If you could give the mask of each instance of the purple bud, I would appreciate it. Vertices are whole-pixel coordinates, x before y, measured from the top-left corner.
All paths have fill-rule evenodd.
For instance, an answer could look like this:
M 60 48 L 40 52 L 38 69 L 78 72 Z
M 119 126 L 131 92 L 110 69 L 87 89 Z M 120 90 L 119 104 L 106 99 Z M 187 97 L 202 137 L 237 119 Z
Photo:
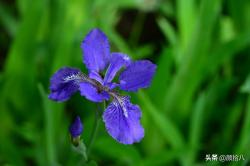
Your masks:
M 70 133 L 73 138 L 75 138 L 81 135 L 81 134 L 83 130 L 83 125 L 79 116 L 77 116 L 73 123 L 71 125 L 69 129 Z

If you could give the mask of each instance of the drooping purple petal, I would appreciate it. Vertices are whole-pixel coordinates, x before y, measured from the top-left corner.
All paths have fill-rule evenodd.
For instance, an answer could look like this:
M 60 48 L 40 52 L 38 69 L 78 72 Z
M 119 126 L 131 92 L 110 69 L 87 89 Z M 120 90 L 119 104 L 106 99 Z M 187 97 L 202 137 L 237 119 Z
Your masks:
M 139 60 L 141 61 L 136 61 L 130 64 L 121 74 L 119 78 L 120 82 L 120 87 L 122 90 L 129 91 L 136 91 L 140 88 L 145 88 L 149 86 L 150 84 L 156 69 L 156 65 L 147 60 Z
M 125 54 L 119 53 L 112 53 L 111 56 L 110 63 L 104 78 L 104 82 L 107 83 L 111 82 L 115 76 L 116 74 L 121 68 L 129 65 L 131 61 L 129 57 Z
M 72 124 L 71 123 L 69 130 L 72 137 L 75 138 L 81 135 L 81 134 L 83 130 L 83 125 L 79 116 L 78 115 Z
M 103 119 L 108 133 L 116 140 L 121 143 L 126 144 L 132 144 L 136 142 L 139 142 L 144 136 L 144 130 L 140 123 L 141 113 L 139 106 L 131 104 L 128 97 L 124 97 L 119 99 L 121 101 L 114 100 L 107 108 L 103 114 Z
M 81 82 L 80 85 L 80 93 L 81 95 L 86 97 L 87 99 L 92 101 L 95 102 L 101 102 L 105 100 L 108 100 L 109 98 L 109 94 L 107 92 L 103 91 L 99 92 L 97 88 L 93 85 L 91 83 L 85 82 Z
M 81 45 L 81 46 L 83 53 L 83 60 L 85 64 L 89 71 L 92 70 L 99 72 L 100 71 L 104 69 L 109 62 L 110 56 L 110 51 L 108 39 L 104 33 L 101 30 L 97 29 L 92 29 L 87 35 Z
M 79 83 L 81 79 L 82 79 L 80 70 L 73 68 L 65 67 L 60 69 L 51 77 L 50 82 L 50 88 L 51 94 L 50 92 L 49 98 L 56 101 L 64 101 L 68 100 L 71 96 L 72 95 L 77 91 L 79 87 Z

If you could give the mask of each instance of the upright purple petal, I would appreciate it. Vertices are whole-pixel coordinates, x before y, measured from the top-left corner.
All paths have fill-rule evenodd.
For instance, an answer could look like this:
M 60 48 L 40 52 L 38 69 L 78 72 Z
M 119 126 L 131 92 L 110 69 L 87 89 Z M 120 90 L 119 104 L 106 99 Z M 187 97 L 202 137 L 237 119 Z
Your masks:
M 106 110 L 103 114 L 103 119 L 108 133 L 116 140 L 121 143 L 126 144 L 132 144 L 136 142 L 139 142 L 144 136 L 144 130 L 140 123 L 141 113 L 140 108 L 136 105 L 131 104 L 128 97 L 124 97 L 119 99 L 120 101 L 115 100 L 108 106 Z
M 95 102 L 101 102 L 105 100 L 108 100 L 109 98 L 109 94 L 107 92 L 103 91 L 99 91 L 95 86 L 90 83 L 86 82 L 81 82 L 80 85 L 80 93 L 81 95 L 86 97 L 87 99 L 92 101 Z
M 136 61 L 130 64 L 121 74 L 119 78 L 120 82 L 120 87 L 122 90 L 129 91 L 136 91 L 140 88 L 147 88 L 150 84 L 156 69 L 156 65 L 147 60 L 139 60 L 141 61 Z
M 86 66 L 89 70 L 93 70 L 98 72 L 104 69 L 109 62 L 110 56 L 110 51 L 108 39 L 106 36 L 101 30 L 97 29 L 92 29 L 87 35 L 81 45 L 81 46 L 83 53 L 83 60 Z
M 104 83 L 102 78 L 99 74 L 98 72 L 92 70 L 92 71 L 89 72 L 89 76 L 91 79 L 95 79 L 97 81 L 101 84 L 103 85 L 103 83 Z
M 129 57 L 125 54 L 119 53 L 112 53 L 111 55 L 110 64 L 105 75 L 104 80 L 105 83 L 108 83 L 112 81 L 116 74 L 121 68 L 129 65 L 131 61 Z
M 73 68 L 65 67 L 60 69 L 51 77 L 50 82 L 50 88 L 51 94 L 50 92 L 49 98 L 56 101 L 64 101 L 68 100 L 71 96 L 72 95 L 77 91 L 79 87 L 79 83 L 81 79 L 82 79 L 80 70 Z

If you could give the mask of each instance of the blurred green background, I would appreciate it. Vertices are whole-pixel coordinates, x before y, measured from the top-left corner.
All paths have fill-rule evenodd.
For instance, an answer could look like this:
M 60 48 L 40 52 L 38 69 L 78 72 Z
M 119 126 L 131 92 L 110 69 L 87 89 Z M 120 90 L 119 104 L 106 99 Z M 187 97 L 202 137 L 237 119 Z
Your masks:
M 250 157 L 250 0 L 118 0 L 112 1 L 102 0 L 0 0 L 0 7 L 0 165 L 39 165 L 43 166 L 54 165 L 81 165 L 81 156 L 72 150 L 69 139 L 68 126 L 76 115 L 80 115 L 84 123 L 83 141 L 88 145 L 93 127 L 96 105 L 77 94 L 68 101 L 63 103 L 57 103 L 47 99 L 50 76 L 61 67 L 66 66 L 78 67 L 85 71 L 85 67 L 82 63 L 80 44 L 86 34 L 94 27 L 98 27 L 107 34 L 111 44 L 111 50 L 127 53 L 134 59 L 149 59 L 158 65 L 157 72 L 150 88 L 132 94 L 132 102 L 140 105 L 143 113 L 142 122 L 145 129 L 145 137 L 140 143 L 128 146 L 119 144 L 108 135 L 102 121 L 100 129 L 89 156 L 89 165 L 122 165 L 143 166 L 180 165 L 184 166 L 205 165 L 248 165 Z M 245 160 L 237 162 L 205 162 L 205 154 L 231 154 L 244 155 Z

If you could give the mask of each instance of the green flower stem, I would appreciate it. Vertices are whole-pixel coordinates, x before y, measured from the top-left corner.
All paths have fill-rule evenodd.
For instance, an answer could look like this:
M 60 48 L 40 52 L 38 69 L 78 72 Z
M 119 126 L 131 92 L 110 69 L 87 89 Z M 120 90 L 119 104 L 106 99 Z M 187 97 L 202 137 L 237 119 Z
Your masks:
M 95 117 L 94 126 L 92 131 L 90 140 L 87 150 L 87 155 L 89 155 L 92 147 L 97 135 L 98 131 L 101 118 L 100 113 L 100 109 L 96 109 L 95 112 Z M 106 105 L 105 101 L 104 100 L 103 106 L 103 110 L 105 109 Z
M 83 141 L 81 140 L 79 140 L 79 144 L 77 146 L 73 145 L 72 146 L 75 151 L 81 155 L 82 155 L 83 159 L 82 162 L 85 163 L 88 161 L 88 157 L 86 151 L 86 147 Z

